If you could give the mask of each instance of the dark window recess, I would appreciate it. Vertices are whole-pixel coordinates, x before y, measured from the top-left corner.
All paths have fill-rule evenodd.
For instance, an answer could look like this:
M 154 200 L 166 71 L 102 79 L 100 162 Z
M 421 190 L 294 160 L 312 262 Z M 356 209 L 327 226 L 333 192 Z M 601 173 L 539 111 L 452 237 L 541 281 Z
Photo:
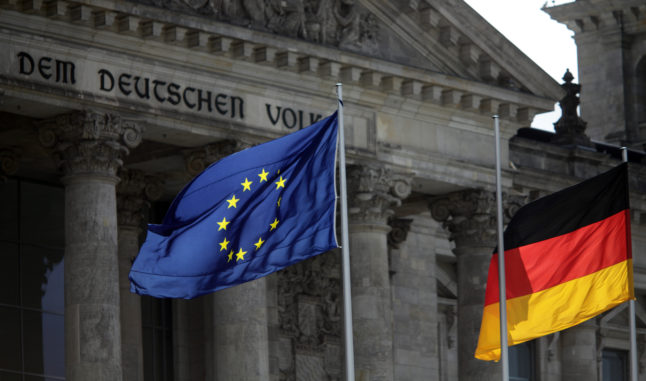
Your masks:
M 64 190 L 60 187 L 14 179 L 0 182 L 0 380 L 21 381 L 41 380 L 50 381 L 65 379 L 64 336 L 64 258 Z

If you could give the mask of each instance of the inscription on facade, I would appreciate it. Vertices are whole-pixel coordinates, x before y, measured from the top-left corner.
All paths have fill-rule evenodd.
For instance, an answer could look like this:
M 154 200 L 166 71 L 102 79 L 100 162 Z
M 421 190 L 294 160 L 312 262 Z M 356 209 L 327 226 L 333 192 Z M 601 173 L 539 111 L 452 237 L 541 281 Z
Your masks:
M 273 126 L 281 123 L 285 128 L 292 129 L 296 127 L 301 129 L 316 122 L 322 118 L 321 114 L 309 112 L 309 118 L 306 118 L 304 110 L 297 110 L 287 107 L 276 106 L 269 104 L 265 104 L 268 117 Z
M 19 61 L 19 73 L 25 75 L 30 76 L 34 74 L 39 75 L 46 80 L 54 80 L 55 82 L 76 84 L 75 73 L 75 64 L 70 61 L 66 61 L 46 56 L 38 57 L 33 57 L 25 52 L 20 52 L 17 54 Z
M 67 58 L 55 57 L 47 53 L 41 54 L 17 50 L 10 54 L 17 58 L 13 70 L 20 75 L 39 81 L 55 82 L 59 84 L 71 85 L 84 92 L 132 99 L 163 107 L 193 112 L 218 114 L 232 119 L 246 120 L 246 99 L 257 100 L 252 94 L 244 97 L 189 83 L 184 83 L 178 79 L 147 72 L 143 69 L 138 73 L 107 66 L 99 62 L 76 62 Z M 252 109 L 261 112 L 250 116 L 250 123 L 268 124 L 286 129 L 301 129 L 322 119 L 322 115 L 318 113 L 259 101 L 256 105 L 264 103 L 266 114 L 252 106 Z
M 216 93 L 212 91 L 153 78 L 144 77 L 128 73 L 121 73 L 117 75 L 106 69 L 100 69 L 98 73 L 99 77 L 99 89 L 104 92 L 118 91 L 122 95 L 128 97 L 137 97 L 143 100 L 152 100 L 161 104 L 167 102 L 175 107 L 181 103 L 189 109 L 199 111 L 217 112 L 223 116 L 244 119 L 244 100 L 238 96 L 232 96 L 222 93 Z

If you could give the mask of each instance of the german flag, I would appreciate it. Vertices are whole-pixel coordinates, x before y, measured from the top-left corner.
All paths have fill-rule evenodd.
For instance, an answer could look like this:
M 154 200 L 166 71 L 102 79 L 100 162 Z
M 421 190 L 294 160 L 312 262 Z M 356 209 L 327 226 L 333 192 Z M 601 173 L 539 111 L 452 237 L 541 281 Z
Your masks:
M 576 185 L 530 203 L 519 209 L 504 232 L 508 340 L 509 345 L 514 345 L 576 325 L 634 297 L 630 228 L 627 162 L 613 169 Z M 484 360 L 498 360 L 500 356 L 500 334 L 498 254 L 494 253 L 489 269 L 482 322 L 475 357 Z

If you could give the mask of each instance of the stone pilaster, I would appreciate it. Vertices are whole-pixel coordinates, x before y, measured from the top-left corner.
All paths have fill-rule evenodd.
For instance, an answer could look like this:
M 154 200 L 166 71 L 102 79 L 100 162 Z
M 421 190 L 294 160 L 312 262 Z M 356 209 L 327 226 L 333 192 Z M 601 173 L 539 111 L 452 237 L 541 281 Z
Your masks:
M 143 172 L 136 170 L 127 170 L 122 168 L 118 174 L 121 180 L 117 187 L 118 237 L 119 284 L 120 298 L 120 310 L 123 381 L 143 381 L 143 357 L 141 307 L 141 299 L 139 295 L 130 292 L 130 283 L 128 277 L 133 261 L 139 250 L 139 237 L 142 230 L 144 209 L 148 206 L 148 201 L 158 199 L 161 195 L 161 180 L 145 176 Z
M 450 194 L 433 199 L 429 205 L 433 218 L 443 223 L 450 233 L 450 239 L 455 242 L 454 252 L 457 258 L 458 288 L 458 373 L 460 381 L 483 381 L 500 379 L 500 365 L 496 363 L 481 361 L 474 358 L 480 327 L 489 265 L 493 251 L 497 244 L 496 202 L 494 193 L 478 190 L 469 190 Z M 522 203 L 518 198 L 509 199 L 504 211 L 507 217 L 511 216 Z
M 406 178 L 394 176 L 382 168 L 378 169 L 365 166 L 349 166 L 347 170 L 348 186 L 348 202 L 350 251 L 355 359 L 356 379 L 361 380 L 393 380 L 393 351 L 392 312 L 388 254 L 388 234 L 391 230 L 387 220 L 393 213 L 392 208 L 401 204 L 401 200 L 410 194 L 410 183 Z
M 90 111 L 80 111 L 58 116 L 39 123 L 39 137 L 43 146 L 52 148 L 65 175 L 62 180 L 65 185 L 65 341 L 66 379 L 71 381 L 98 380 L 121 380 L 122 369 L 120 327 L 120 313 L 118 280 L 116 186 L 119 180 L 116 174 L 124 156 L 141 141 L 142 134 L 139 126 L 118 116 Z
M 582 381 L 597 380 L 598 362 L 599 360 L 597 350 L 597 330 L 593 320 L 575 326 L 561 332 L 561 346 L 562 380 Z

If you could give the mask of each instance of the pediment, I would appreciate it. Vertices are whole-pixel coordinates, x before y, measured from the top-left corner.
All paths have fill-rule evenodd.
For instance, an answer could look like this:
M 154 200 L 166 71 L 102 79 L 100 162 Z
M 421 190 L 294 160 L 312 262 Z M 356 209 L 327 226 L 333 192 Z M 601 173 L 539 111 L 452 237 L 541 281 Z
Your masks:
M 228 0 L 133 0 L 139 3 L 161 7 L 181 13 L 194 15 L 258 31 L 306 41 L 316 45 L 333 48 L 450 76 L 468 79 L 552 99 L 560 99 L 560 87 L 555 81 L 465 3 L 461 0 Z

